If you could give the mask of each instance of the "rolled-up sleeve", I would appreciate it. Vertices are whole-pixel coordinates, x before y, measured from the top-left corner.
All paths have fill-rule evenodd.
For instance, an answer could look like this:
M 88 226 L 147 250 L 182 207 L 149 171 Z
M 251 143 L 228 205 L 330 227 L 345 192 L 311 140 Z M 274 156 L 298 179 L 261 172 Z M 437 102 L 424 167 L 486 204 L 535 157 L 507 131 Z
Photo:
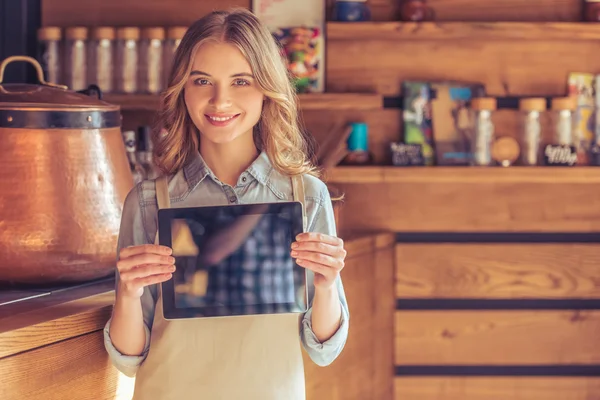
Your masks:
M 109 332 L 111 322 L 109 319 L 104 329 L 104 341 L 105 347 L 114 366 L 122 373 L 129 377 L 134 377 L 136 374 L 139 367 L 146 358 L 150 344 L 150 332 L 147 326 L 144 326 L 146 334 L 146 340 L 143 352 L 138 356 L 125 355 L 119 352 L 112 343 Z
M 142 354 L 134 356 L 130 355 L 125 355 L 119 352 L 112 342 L 110 335 L 110 326 L 112 318 L 108 320 L 103 330 L 104 336 L 104 343 L 106 350 L 113 365 L 121 372 L 127 376 L 131 377 L 135 376 L 139 367 L 146 358 L 150 346 L 151 330 L 155 307 L 155 300 L 156 296 L 154 287 L 145 287 L 141 300 L 146 337 L 145 344 Z M 141 186 L 137 185 L 131 191 L 126 198 L 121 219 L 117 250 L 117 259 L 120 249 L 130 246 L 149 243 L 144 227 L 140 198 Z M 119 274 L 117 270 L 115 273 L 117 286 L 119 279 Z
M 314 295 L 314 273 L 311 271 L 307 271 L 307 284 L 309 303 L 309 308 L 302 318 L 301 331 L 301 339 L 303 346 L 313 362 L 320 366 L 326 366 L 330 364 L 339 356 L 343 349 L 347 340 L 349 329 L 349 311 L 341 277 L 337 279 L 337 286 L 341 308 L 341 318 L 339 328 L 329 339 L 324 342 L 319 342 L 312 328 L 312 302 Z M 333 236 L 337 236 L 333 209 L 330 197 L 324 184 L 318 199 L 313 202 L 314 209 L 312 219 L 309 215 L 309 232 L 317 232 Z

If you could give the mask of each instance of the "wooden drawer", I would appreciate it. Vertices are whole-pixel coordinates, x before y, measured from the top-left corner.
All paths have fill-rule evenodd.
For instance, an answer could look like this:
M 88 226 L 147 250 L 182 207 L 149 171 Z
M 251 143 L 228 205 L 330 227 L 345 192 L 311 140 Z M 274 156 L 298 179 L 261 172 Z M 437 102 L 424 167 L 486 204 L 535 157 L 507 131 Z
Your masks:
M 0 386 L 0 398 L 4 400 L 19 400 L 23 399 L 34 400 L 94 399 L 101 400 L 121 400 L 132 399 L 134 379 L 127 377 L 119 372 L 111 365 L 103 343 L 103 331 L 98 331 L 25 352 L 0 359 L 0 375 L 2 379 Z
M 504 243 L 448 244 L 443 243 L 427 244 L 396 244 L 396 264 L 395 293 L 398 298 L 594 298 L 600 298 L 600 246 L 596 244 L 561 243 L 509 244 Z
M 526 311 L 395 311 L 395 365 L 518 365 L 541 364 L 600 364 L 600 348 L 598 340 L 600 329 L 600 311 L 554 311 L 549 310 Z
M 587 400 L 600 398 L 600 378 L 576 377 L 402 377 L 395 379 L 395 400 Z

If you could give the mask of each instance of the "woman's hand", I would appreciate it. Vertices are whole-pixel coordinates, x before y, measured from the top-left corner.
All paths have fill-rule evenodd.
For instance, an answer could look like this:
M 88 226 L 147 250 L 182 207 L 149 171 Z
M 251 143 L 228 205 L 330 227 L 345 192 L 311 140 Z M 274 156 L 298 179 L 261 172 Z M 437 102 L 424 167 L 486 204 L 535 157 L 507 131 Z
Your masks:
M 296 241 L 292 245 L 291 255 L 299 265 L 312 271 L 315 273 L 314 284 L 316 288 L 329 288 L 333 286 L 345 264 L 346 251 L 342 239 L 324 234 L 308 232 L 300 234 L 296 237 Z
M 128 298 L 140 298 L 143 293 L 143 288 L 146 286 L 163 282 L 171 279 L 172 274 L 175 270 L 175 258 L 171 256 L 172 250 L 168 247 L 151 244 L 145 244 L 147 245 L 133 246 L 121 249 L 117 266 L 120 278 L 119 285 L 117 292 L 119 295 Z

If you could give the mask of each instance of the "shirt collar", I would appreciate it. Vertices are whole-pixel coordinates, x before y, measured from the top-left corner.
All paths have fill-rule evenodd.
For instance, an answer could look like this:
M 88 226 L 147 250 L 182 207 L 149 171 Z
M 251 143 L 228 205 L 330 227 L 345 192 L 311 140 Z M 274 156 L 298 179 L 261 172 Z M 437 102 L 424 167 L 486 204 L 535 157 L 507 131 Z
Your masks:
M 193 188 L 208 176 L 210 175 L 216 180 L 215 176 L 207 165 L 198 151 L 196 151 L 191 159 L 184 167 L 184 174 L 190 188 Z M 253 163 L 248 168 L 246 171 L 262 184 L 267 186 L 273 167 L 266 152 L 262 151 Z

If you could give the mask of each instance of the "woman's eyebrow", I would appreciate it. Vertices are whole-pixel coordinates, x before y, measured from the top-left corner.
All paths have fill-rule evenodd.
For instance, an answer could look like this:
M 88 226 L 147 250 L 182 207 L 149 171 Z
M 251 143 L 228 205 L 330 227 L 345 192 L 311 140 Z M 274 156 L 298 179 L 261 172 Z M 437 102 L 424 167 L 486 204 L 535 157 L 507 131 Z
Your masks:
M 193 70 L 192 72 L 191 70 L 190 76 L 199 75 L 210 77 L 211 77 L 211 75 L 205 72 L 197 70 Z M 247 73 L 243 72 L 244 73 L 238 73 L 231 76 L 232 77 L 248 77 L 253 78 L 253 76 L 251 73 Z

